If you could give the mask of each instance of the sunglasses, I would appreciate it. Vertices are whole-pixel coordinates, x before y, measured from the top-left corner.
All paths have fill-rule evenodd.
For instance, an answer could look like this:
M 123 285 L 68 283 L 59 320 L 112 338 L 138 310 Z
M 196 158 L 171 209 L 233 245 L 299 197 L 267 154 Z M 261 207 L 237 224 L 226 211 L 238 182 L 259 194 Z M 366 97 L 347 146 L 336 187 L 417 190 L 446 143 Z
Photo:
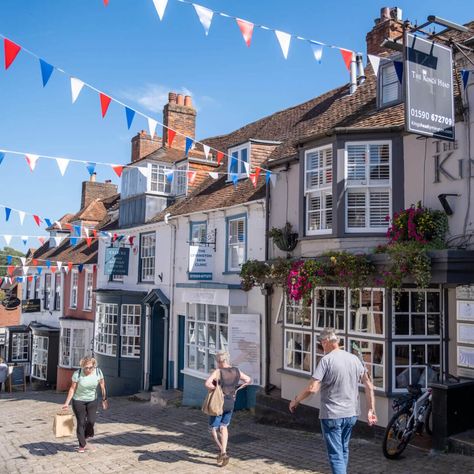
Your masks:
M 87 366 L 82 369 L 86 370 L 90 370 L 94 369 L 94 366 Z

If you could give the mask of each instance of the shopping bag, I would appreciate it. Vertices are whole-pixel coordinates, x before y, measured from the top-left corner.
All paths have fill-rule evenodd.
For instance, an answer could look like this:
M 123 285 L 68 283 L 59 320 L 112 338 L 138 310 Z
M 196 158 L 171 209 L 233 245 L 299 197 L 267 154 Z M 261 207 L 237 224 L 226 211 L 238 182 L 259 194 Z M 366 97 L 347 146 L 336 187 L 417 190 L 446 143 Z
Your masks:
M 202 407 L 202 411 L 206 414 L 210 416 L 218 416 L 222 415 L 223 411 L 224 399 L 224 395 L 220 383 L 220 369 L 218 372 L 218 376 L 216 380 L 216 387 L 214 390 L 210 390 L 204 400 Z
M 55 415 L 53 422 L 53 432 L 56 438 L 63 437 L 72 436 L 74 428 L 73 414 L 65 412 L 60 412 Z

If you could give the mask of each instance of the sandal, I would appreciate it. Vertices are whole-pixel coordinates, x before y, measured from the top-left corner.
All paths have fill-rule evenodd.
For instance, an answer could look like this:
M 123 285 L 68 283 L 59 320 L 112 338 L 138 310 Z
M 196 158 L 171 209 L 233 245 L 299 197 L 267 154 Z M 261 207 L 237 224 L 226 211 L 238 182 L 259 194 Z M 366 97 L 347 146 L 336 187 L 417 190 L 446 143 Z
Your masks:
M 222 465 L 223 458 L 224 454 L 223 453 L 219 453 L 216 459 L 217 461 L 217 465 L 220 466 Z
M 222 463 L 221 465 L 222 467 L 226 466 L 229 462 L 229 458 L 230 459 L 228 455 L 226 454 L 228 453 L 224 453 L 221 458 L 222 459 Z

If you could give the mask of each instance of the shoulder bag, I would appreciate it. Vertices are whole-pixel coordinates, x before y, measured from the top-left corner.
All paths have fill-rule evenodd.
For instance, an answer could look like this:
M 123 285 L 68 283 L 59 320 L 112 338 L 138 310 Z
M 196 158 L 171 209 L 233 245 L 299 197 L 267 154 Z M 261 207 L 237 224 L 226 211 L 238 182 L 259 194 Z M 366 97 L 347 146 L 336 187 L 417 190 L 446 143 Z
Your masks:
M 204 400 L 202 407 L 202 411 L 206 414 L 210 416 L 218 416 L 222 415 L 223 411 L 224 399 L 224 395 L 220 384 L 221 372 L 219 369 L 218 374 L 216 381 L 216 387 L 214 390 L 210 390 Z

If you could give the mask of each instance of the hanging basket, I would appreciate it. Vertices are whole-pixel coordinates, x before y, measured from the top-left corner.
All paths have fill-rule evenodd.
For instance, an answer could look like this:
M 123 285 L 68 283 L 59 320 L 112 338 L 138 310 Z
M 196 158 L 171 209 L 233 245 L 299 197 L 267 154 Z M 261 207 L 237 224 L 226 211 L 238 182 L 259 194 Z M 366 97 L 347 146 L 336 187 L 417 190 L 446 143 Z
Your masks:
M 287 233 L 283 231 L 282 235 L 280 236 L 272 238 L 275 244 L 280 250 L 288 252 L 292 251 L 295 249 L 298 242 L 298 233 Z

